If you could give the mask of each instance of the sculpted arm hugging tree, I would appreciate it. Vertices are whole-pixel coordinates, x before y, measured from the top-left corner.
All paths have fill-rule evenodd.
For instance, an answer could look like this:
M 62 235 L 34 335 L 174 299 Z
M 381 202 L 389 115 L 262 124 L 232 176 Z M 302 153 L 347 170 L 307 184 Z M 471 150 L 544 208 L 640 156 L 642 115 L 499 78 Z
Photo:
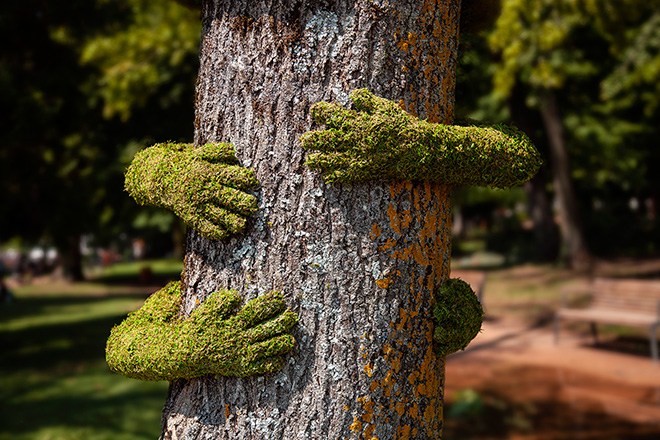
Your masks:
M 308 156 L 307 165 L 320 171 L 327 183 L 349 183 L 373 180 L 400 180 L 432 182 L 450 186 L 469 185 L 507 188 L 524 183 L 534 175 L 542 163 L 538 152 L 524 133 L 511 126 L 474 123 L 462 125 L 448 125 L 429 123 L 406 112 L 396 103 L 376 96 L 365 89 L 352 91 L 351 98 L 354 109 L 347 109 L 337 104 L 322 102 L 312 106 L 312 117 L 320 124 L 326 125 L 326 130 L 306 132 L 301 139 L 304 148 L 317 151 Z M 443 356 L 465 348 L 481 329 L 483 310 L 470 286 L 461 280 L 453 279 L 434 289 L 434 344 L 436 353 Z
M 295 340 L 288 332 L 297 320 L 296 314 L 287 309 L 281 294 L 275 292 L 256 298 L 239 309 L 241 299 L 236 291 L 222 290 L 213 294 L 186 319 L 180 317 L 181 292 L 179 282 L 173 282 L 153 294 L 141 308 L 112 330 L 106 346 L 106 359 L 111 369 L 129 377 L 146 380 L 170 380 L 208 375 L 243 376 L 272 372 L 282 368 L 282 356 L 293 348 Z M 221 239 L 244 230 L 247 216 L 257 211 L 256 198 L 243 191 L 258 185 L 253 172 L 237 165 L 232 146 L 227 144 L 209 144 L 197 147 L 185 144 L 164 143 L 155 145 L 138 153 L 126 173 L 126 189 L 141 204 L 150 204 L 172 210 L 188 224 L 210 239 Z

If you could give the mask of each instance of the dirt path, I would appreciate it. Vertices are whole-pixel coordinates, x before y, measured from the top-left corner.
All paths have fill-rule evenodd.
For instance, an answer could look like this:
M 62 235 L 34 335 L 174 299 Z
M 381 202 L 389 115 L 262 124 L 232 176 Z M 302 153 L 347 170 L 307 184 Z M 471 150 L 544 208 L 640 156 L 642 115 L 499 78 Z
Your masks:
M 477 438 L 482 440 L 503 438 L 520 440 L 563 439 L 635 440 L 648 439 L 660 439 L 660 367 L 655 367 L 648 356 L 632 355 L 591 346 L 593 342 L 562 331 L 559 344 L 555 346 L 552 333 L 546 328 L 526 328 L 521 324 L 510 321 L 486 321 L 482 332 L 465 351 L 450 356 L 447 361 L 446 388 L 448 415 L 447 440 Z M 465 389 L 475 390 L 480 397 L 482 408 L 474 414 L 460 414 L 458 403 L 466 406 Z M 479 417 L 489 420 L 485 430 L 478 430 Z

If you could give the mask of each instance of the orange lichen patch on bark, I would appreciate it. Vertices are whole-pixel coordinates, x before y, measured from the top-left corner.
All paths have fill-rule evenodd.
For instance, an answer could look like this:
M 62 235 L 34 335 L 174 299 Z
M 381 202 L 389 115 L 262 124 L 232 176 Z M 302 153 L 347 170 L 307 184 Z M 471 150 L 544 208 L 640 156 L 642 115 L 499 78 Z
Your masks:
M 364 396 L 357 399 L 359 403 L 361 403 L 363 413 L 359 418 L 355 417 L 353 422 L 349 428 L 355 432 L 360 432 L 363 438 L 370 440 L 379 440 L 373 434 L 377 426 L 373 422 L 375 417 L 382 414 L 383 410 L 383 405 L 378 405 L 368 396 Z
M 391 226 L 394 231 L 398 234 L 402 234 L 401 233 L 400 225 L 401 221 L 397 213 L 396 209 L 392 203 L 390 203 L 387 211 L 390 218 L 391 219 L 396 219 L 393 221 L 391 220 Z
M 380 227 L 376 222 L 372 227 L 370 236 L 372 240 L 379 238 L 382 232 Z
M 360 438 L 370 438 L 381 423 L 399 423 L 394 439 L 432 438 L 440 434 L 442 423 L 442 392 L 444 359 L 435 357 L 433 350 L 433 323 L 431 314 L 433 299 L 433 286 L 449 276 L 450 209 L 449 188 L 433 184 L 413 184 L 409 182 L 392 182 L 389 189 L 393 199 L 409 197 L 410 209 L 397 209 L 396 202 L 389 204 L 387 212 L 389 224 L 372 227 L 370 238 L 383 240 L 387 232 L 392 235 L 378 248 L 394 262 L 414 262 L 415 269 L 409 274 L 408 287 L 396 318 L 390 324 L 391 332 L 379 351 L 379 355 L 365 356 L 364 372 L 369 379 L 368 396 L 360 397 L 358 408 L 361 415 L 355 418 L 352 429 L 360 433 Z M 375 282 L 382 288 L 403 285 L 400 271 Z M 411 370 L 409 365 L 404 371 L 404 363 L 407 356 L 422 358 L 422 362 Z M 401 236 L 411 226 L 418 232 L 412 236 Z M 421 354 L 415 355 L 417 350 L 424 350 Z M 382 402 L 385 408 L 374 403 Z
M 433 269 L 431 275 L 425 282 L 427 289 L 441 281 L 432 275 L 448 274 L 448 259 L 450 243 L 449 228 L 451 206 L 449 200 L 450 188 L 435 184 L 425 183 L 412 188 L 413 211 L 403 210 L 400 214 L 391 203 L 387 211 L 390 221 L 390 226 L 395 233 L 399 234 L 403 225 L 408 226 L 415 221 L 421 225 L 418 235 L 409 245 L 392 253 L 391 258 L 408 261 L 412 258 L 419 265 L 425 267 L 430 265 Z M 391 238 L 379 248 L 386 251 L 393 248 L 399 241 Z M 395 196 L 401 192 L 403 186 L 399 184 L 391 184 L 389 192 Z
M 411 427 L 407 425 L 403 426 L 401 426 L 397 428 L 397 434 L 398 438 L 402 440 L 406 440 L 410 439 Z
M 402 32 L 399 27 L 394 34 L 397 46 L 405 55 L 408 60 L 400 66 L 405 75 L 413 77 L 409 82 L 408 91 L 411 101 L 403 103 L 400 107 L 417 116 L 423 109 L 425 118 L 430 122 L 449 124 L 453 115 L 453 99 L 455 80 L 455 62 L 457 50 L 459 13 L 459 1 L 425 0 L 421 9 L 416 28 L 419 32 Z
M 355 432 L 359 432 L 362 431 L 362 423 L 357 419 L 359 418 L 355 417 L 353 422 L 350 427 L 351 430 Z
M 386 243 L 381 246 L 381 250 L 388 250 L 395 246 L 397 244 L 397 240 L 390 238 L 386 241 Z
M 225 418 L 228 418 L 230 414 L 229 404 L 228 406 L 228 404 L 224 405 L 226 406 L 225 411 Z
M 376 284 L 381 288 L 386 288 L 390 286 L 394 282 L 391 278 L 387 277 L 379 280 L 375 280 Z

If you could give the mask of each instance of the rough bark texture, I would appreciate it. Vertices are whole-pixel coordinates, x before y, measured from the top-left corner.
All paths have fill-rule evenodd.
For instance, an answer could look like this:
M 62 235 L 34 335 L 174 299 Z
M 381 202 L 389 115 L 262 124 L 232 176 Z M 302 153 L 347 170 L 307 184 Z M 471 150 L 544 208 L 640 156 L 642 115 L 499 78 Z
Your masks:
M 335 186 L 324 184 L 319 175 L 304 166 L 305 153 L 300 146 L 299 135 L 313 127 L 309 112 L 310 105 L 323 99 L 346 103 L 351 90 L 365 86 L 384 98 L 400 100 L 407 109 L 434 122 L 450 122 L 452 115 L 459 1 L 361 1 L 305 2 L 229 0 L 203 4 L 203 31 L 197 99 L 196 142 L 233 142 L 242 165 L 254 168 L 261 187 L 256 191 L 260 208 L 243 234 L 215 243 L 189 233 L 183 280 L 184 314 L 188 314 L 212 292 L 222 288 L 237 289 L 247 300 L 280 289 L 288 305 L 301 317 L 293 332 L 298 342 L 283 371 L 268 376 L 245 378 L 209 378 L 173 382 L 163 416 L 163 439 L 372 439 L 441 438 L 444 360 L 435 356 L 432 349 L 432 287 L 446 279 L 449 272 L 450 228 L 449 190 L 445 187 L 401 182 Z

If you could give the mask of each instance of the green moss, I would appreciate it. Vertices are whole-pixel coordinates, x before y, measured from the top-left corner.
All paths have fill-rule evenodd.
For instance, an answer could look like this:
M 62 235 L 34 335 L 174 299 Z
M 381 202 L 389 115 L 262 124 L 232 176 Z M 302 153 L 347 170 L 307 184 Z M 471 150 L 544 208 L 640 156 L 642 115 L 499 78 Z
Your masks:
M 239 310 L 240 297 L 235 291 L 225 290 L 214 293 L 185 320 L 178 317 L 181 303 L 180 284 L 174 281 L 152 295 L 139 310 L 129 315 L 125 321 L 113 328 L 106 347 L 106 360 L 112 370 L 129 377 L 145 380 L 170 380 L 199 377 L 209 374 L 240 377 L 271 372 L 282 368 L 282 356 L 293 348 L 296 340 L 288 333 L 297 320 L 297 315 L 286 306 L 280 293 L 274 292 L 252 300 Z
M 483 321 L 483 309 L 471 287 L 465 282 L 459 279 L 450 279 L 434 291 L 436 301 L 434 308 L 434 319 L 435 323 L 434 336 L 434 343 L 436 354 L 440 356 L 444 356 L 464 349 L 479 332 Z
M 130 195 L 140 204 L 158 206 L 171 210 L 185 222 L 206 237 L 212 239 L 221 239 L 245 229 L 246 217 L 257 211 L 256 197 L 243 191 L 254 187 L 258 184 L 253 171 L 237 165 L 233 147 L 227 143 L 207 144 L 197 148 L 189 144 L 160 143 L 137 153 L 126 173 L 125 186 Z
M 377 97 L 365 89 L 352 91 L 351 97 L 355 110 L 348 110 L 339 105 L 323 102 L 312 105 L 311 114 L 317 122 L 327 126 L 327 130 L 306 132 L 301 139 L 304 148 L 319 151 L 308 156 L 307 165 L 321 171 L 326 182 L 346 183 L 374 180 L 402 180 L 435 182 L 447 185 L 470 185 L 506 188 L 524 183 L 534 175 L 542 163 L 538 152 L 524 133 L 511 126 L 475 124 L 467 125 L 450 125 L 434 124 L 417 118 L 404 111 L 394 102 Z

